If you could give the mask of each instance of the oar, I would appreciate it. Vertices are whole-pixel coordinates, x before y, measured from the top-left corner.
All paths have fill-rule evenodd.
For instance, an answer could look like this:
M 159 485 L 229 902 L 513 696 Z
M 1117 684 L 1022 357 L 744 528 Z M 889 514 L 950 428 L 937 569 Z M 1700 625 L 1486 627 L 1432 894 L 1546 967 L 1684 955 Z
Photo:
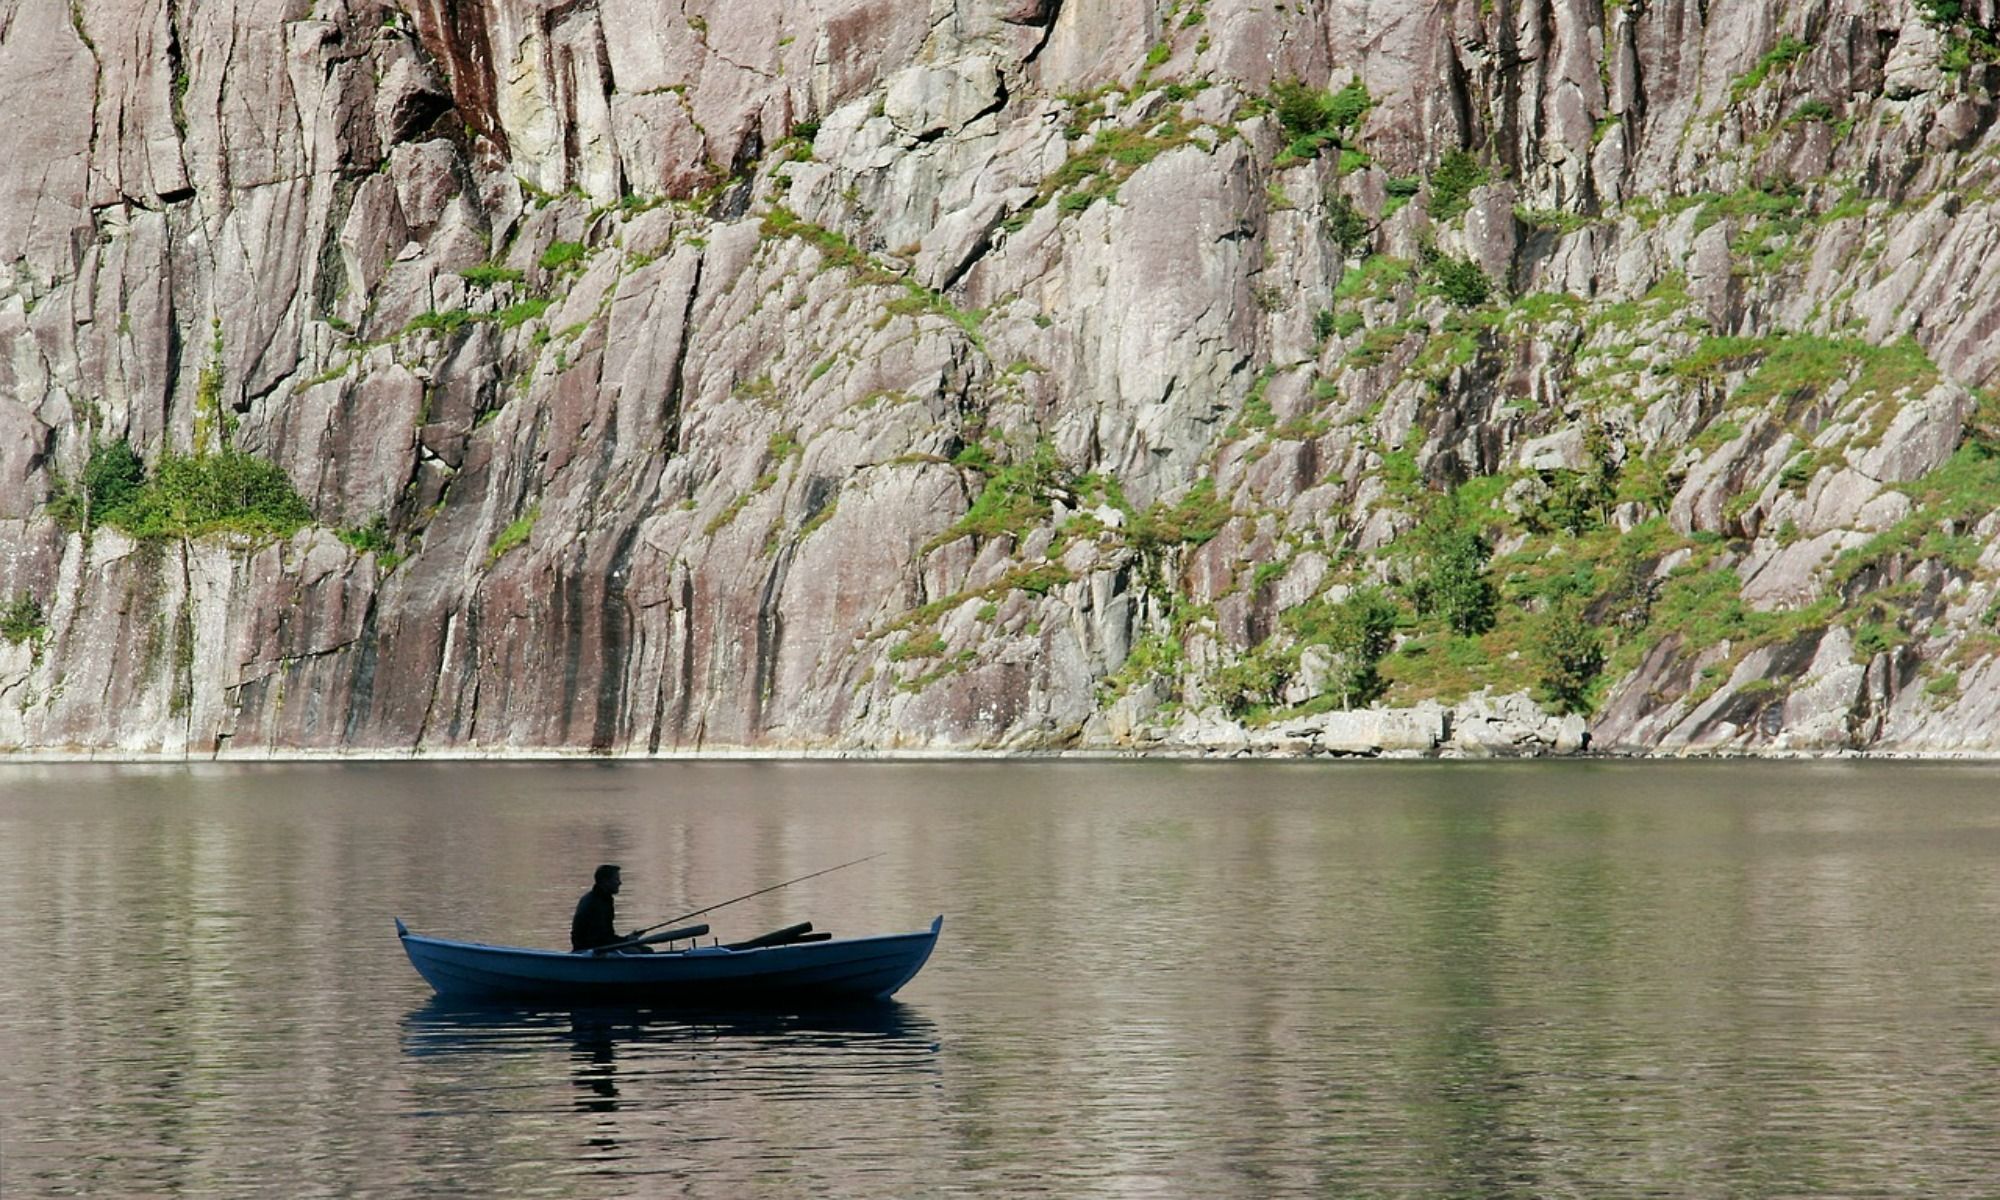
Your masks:
M 603 955 L 617 950 L 703 936 L 709 932 L 709 925 L 703 923 L 645 936 L 634 936 L 612 944 L 593 948 L 593 954 Z
M 810 934 L 813 929 L 812 922 L 802 922 L 741 942 L 728 944 L 728 949 L 738 951 L 778 946 L 796 941 Z
M 829 873 L 881 857 L 887 852 L 879 852 L 868 856 L 821 870 L 677 916 L 668 920 L 635 931 L 635 935 L 644 934 L 671 924 L 697 916 L 703 915 L 748 899 L 765 894 Z

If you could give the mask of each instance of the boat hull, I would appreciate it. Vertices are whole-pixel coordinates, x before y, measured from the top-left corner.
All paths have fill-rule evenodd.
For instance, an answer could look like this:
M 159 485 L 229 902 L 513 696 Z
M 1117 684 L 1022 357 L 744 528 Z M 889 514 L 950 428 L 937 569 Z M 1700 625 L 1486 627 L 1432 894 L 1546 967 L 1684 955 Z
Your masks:
M 454 1000 L 582 1006 L 608 1005 L 671 1008 L 759 1007 L 868 1001 L 889 998 L 924 966 L 943 925 L 940 915 L 926 931 L 739 950 L 713 946 L 668 953 L 591 955 L 453 941 L 414 935 L 398 920 L 399 937 L 413 966 L 441 997 Z

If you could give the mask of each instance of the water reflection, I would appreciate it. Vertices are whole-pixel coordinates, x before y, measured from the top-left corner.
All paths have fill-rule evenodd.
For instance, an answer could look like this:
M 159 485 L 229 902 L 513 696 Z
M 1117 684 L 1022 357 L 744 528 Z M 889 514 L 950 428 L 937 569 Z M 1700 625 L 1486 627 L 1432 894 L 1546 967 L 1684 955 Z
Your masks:
M 1865 767 L 1407 767 L 647 764 L 17 772 L 0 787 L 0 1195 L 403 1196 L 866 1195 L 2000 1195 L 2000 771 Z M 631 915 L 672 913 L 887 847 L 884 862 L 729 909 L 722 933 L 744 936 L 810 918 L 849 934 L 914 928 L 941 908 L 951 915 L 936 957 L 894 1005 L 796 1015 L 464 1007 L 431 999 L 394 939 L 392 914 L 428 931 L 531 946 L 560 939 L 576 896 L 576 863 L 631 862 Z
M 492 1139 L 516 1128 L 544 1143 L 567 1127 L 574 1161 L 594 1174 L 625 1178 L 668 1168 L 683 1188 L 733 1190 L 772 1169 L 755 1155 L 717 1153 L 728 1145 L 794 1147 L 812 1145 L 829 1169 L 856 1170 L 888 1144 L 908 1145 L 914 1132 L 934 1116 L 940 1053 L 939 1031 L 931 1019 L 906 1004 L 890 1003 L 798 1013 L 748 1012 L 689 1014 L 626 1008 L 512 1008 L 466 1005 L 431 998 L 400 1019 L 400 1049 L 410 1065 L 411 1113 L 428 1124 L 465 1122 Z M 460 1170 L 499 1182 L 507 1163 L 473 1152 Z
M 403 1053 L 433 1070 L 423 1084 L 440 1096 L 519 1087 L 522 1080 L 568 1080 L 573 1111 L 611 1115 L 666 1100 L 680 1106 L 695 1100 L 723 1106 L 734 1102 L 781 1103 L 796 1099 L 870 1101 L 935 1080 L 940 1046 L 936 1024 L 905 1004 L 890 1002 L 791 1013 L 756 1011 L 692 1014 L 629 1008 L 534 1009 L 467 1005 L 433 998 L 405 1015 L 401 1027 Z M 598 1135 L 591 1145 L 617 1146 L 616 1138 Z
M 630 1007 L 547 1008 L 466 1004 L 434 996 L 403 1016 L 403 1052 L 413 1056 L 534 1053 L 552 1046 L 574 1047 L 581 1058 L 586 1050 L 593 1062 L 609 1062 L 619 1053 L 644 1053 L 650 1048 L 695 1044 L 770 1051 L 793 1057 L 828 1052 L 894 1052 L 933 1057 L 939 1049 L 935 1022 L 898 1000 L 799 1011 L 757 1010 L 688 1012 Z

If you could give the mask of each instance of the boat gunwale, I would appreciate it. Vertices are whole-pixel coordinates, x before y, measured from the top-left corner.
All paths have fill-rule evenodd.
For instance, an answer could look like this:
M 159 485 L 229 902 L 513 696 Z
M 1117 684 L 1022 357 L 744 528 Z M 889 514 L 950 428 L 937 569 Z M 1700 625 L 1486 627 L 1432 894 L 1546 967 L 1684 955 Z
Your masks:
M 703 951 L 702 958 L 712 958 L 753 956 L 773 951 L 822 950 L 829 947 L 859 945 L 864 943 L 928 938 L 934 940 L 940 934 L 943 917 L 940 913 L 928 929 L 896 933 L 864 935 L 805 943 L 792 943 L 735 950 L 725 946 L 694 945 L 681 950 L 659 951 L 647 955 L 615 954 L 598 955 L 587 951 L 565 951 L 456 940 L 420 934 L 410 930 L 400 917 L 396 919 L 399 940 L 495 954 L 573 963 L 599 961 L 629 962 L 690 957 L 693 951 Z

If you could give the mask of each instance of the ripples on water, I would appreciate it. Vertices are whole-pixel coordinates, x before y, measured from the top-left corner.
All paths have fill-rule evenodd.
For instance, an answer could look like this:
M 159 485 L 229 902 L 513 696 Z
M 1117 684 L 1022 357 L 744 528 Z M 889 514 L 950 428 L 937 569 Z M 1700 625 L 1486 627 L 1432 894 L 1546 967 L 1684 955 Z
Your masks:
M 485 1173 L 495 1165 L 479 1148 L 490 1122 L 566 1125 L 573 1140 L 565 1161 L 511 1162 L 506 1170 L 519 1176 L 547 1173 L 543 1184 L 526 1177 L 508 1181 L 508 1190 L 564 1192 L 563 1176 L 664 1177 L 685 1185 L 767 1189 L 798 1177 L 797 1159 L 812 1158 L 812 1172 L 859 1179 L 876 1169 L 885 1125 L 913 1113 L 938 1086 L 935 1024 L 900 1003 L 807 1015 L 753 1014 L 700 1018 L 619 1010 L 521 1011 L 455 1006 L 433 999 L 402 1018 L 402 1049 L 414 1072 L 409 1116 L 447 1131 L 441 1142 L 473 1150 L 462 1159 L 436 1165 L 451 1174 Z M 731 1139 L 715 1127 L 737 1127 L 746 1135 Z M 703 1140 L 731 1153 L 700 1153 Z
M 12 769 L 0 782 L 0 1196 L 1270 1195 L 1443 1196 L 2000 1196 L 2000 771 L 1895 765 L 1578 766 L 666 765 Z M 896 1004 L 857 1012 L 694 1019 L 639 1012 L 466 1009 L 434 1001 L 396 946 L 393 915 L 423 932 L 532 944 L 557 943 L 591 864 L 626 862 L 625 924 L 641 923 L 880 849 L 885 859 L 717 915 L 731 937 L 809 918 L 842 934 L 914 929 L 947 912 L 937 955 Z

